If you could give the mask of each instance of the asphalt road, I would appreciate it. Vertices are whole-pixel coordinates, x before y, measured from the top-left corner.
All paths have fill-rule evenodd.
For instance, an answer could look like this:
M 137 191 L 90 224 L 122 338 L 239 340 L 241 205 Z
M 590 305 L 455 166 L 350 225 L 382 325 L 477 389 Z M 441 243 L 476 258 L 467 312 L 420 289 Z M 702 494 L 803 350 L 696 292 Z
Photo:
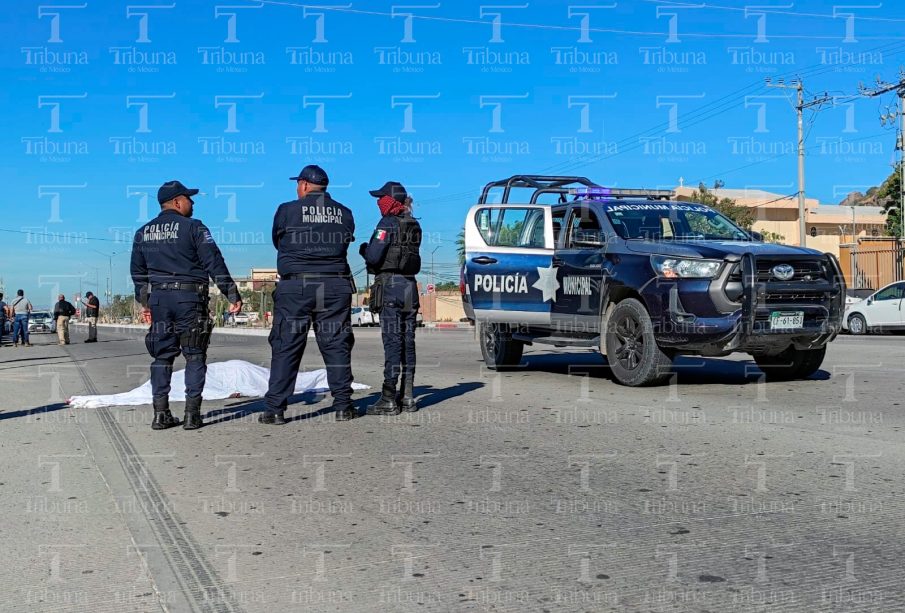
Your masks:
M 823 369 L 807 381 L 767 384 L 746 359 L 680 359 L 673 385 L 633 390 L 615 385 L 598 354 L 529 350 L 523 368 L 499 375 L 485 370 L 471 332 L 419 330 L 417 391 L 423 411 L 390 418 L 365 417 L 346 423 L 333 423 L 328 398 L 300 396 L 283 428 L 256 423 L 262 403 L 250 398 L 205 403 L 205 429 L 150 431 L 151 407 L 72 410 L 64 402 L 72 394 L 125 392 L 146 380 L 148 359 L 139 333 L 101 330 L 102 342 L 58 347 L 54 336 L 35 337 L 36 348 L 0 348 L 0 544 L 0 610 L 7 611 L 879 611 L 905 610 L 901 572 L 905 551 L 902 414 L 905 337 L 840 338 L 832 345 Z M 358 331 L 352 364 L 358 380 L 379 389 L 382 354 L 376 330 Z M 209 352 L 211 361 L 239 358 L 267 366 L 269 353 L 265 338 L 218 336 Z M 303 368 L 323 366 L 313 342 Z M 374 393 L 357 395 L 362 413 Z

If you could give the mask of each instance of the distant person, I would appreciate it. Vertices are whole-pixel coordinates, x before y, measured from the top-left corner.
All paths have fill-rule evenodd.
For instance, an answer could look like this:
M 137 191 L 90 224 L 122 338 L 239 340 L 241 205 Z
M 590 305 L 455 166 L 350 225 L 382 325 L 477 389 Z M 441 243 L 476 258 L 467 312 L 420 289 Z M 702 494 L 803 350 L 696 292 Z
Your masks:
M 82 304 L 86 307 L 86 321 L 88 325 L 88 339 L 84 342 L 89 343 L 97 342 L 97 324 L 100 306 L 99 300 L 90 290 L 84 294 L 87 301 L 82 300 Z
M 213 329 L 209 308 L 209 287 L 211 278 L 231 304 L 230 311 L 241 311 L 242 303 L 238 289 L 208 228 L 199 220 L 193 218 L 193 198 L 200 190 L 188 188 L 178 181 L 169 181 L 159 188 L 157 197 L 162 212 L 136 232 L 132 249 L 130 270 L 135 289 L 135 298 L 143 308 L 143 316 L 150 314 L 151 324 L 145 339 L 146 347 L 153 360 L 150 371 L 154 417 L 151 429 L 158 430 L 178 426 L 179 420 L 170 413 L 168 402 L 174 361 L 181 353 L 186 360 L 185 377 L 185 431 L 202 427 L 201 404 L 207 369 L 207 350 Z
M 9 308 L 7 304 L 3 300 L 3 294 L 4 293 L 0 292 L 0 348 L 3 344 L 3 339 L 5 335 L 7 322 L 9 316 L 8 312 Z
M 65 294 L 60 294 L 57 302 L 54 307 L 53 313 L 56 323 L 59 345 L 70 345 L 69 326 L 70 319 L 76 312 L 75 307 L 65 299 Z
M 360 245 L 360 253 L 365 259 L 368 271 L 376 275 L 372 293 L 372 311 L 379 315 L 385 356 L 384 375 L 381 397 L 367 409 L 368 414 L 397 414 L 402 410 L 413 412 L 418 410 L 414 394 L 414 379 L 416 358 L 415 337 L 418 311 L 420 307 L 416 277 L 421 268 L 420 246 L 422 239 L 422 230 L 419 223 L 411 215 L 411 200 L 402 184 L 390 181 L 380 188 L 369 192 L 375 199 L 382 216 L 369 242 Z M 397 396 L 397 382 L 400 390 Z
M 22 344 L 26 347 L 32 346 L 29 340 L 28 322 L 30 314 L 33 310 L 33 306 L 24 294 L 24 290 L 20 289 L 17 292 L 17 297 L 11 302 L 9 307 L 13 316 L 14 323 L 13 332 L 14 347 L 18 347 L 20 337 L 22 340 Z

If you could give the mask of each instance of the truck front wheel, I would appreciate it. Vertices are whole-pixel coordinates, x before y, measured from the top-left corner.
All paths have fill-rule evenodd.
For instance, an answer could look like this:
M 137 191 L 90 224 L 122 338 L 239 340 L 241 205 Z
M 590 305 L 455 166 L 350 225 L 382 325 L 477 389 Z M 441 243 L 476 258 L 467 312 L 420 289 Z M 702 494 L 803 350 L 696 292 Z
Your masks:
M 524 347 L 524 343 L 513 339 L 511 332 L 506 325 L 490 323 L 482 323 L 478 325 L 479 339 L 483 358 L 488 368 L 492 370 L 500 370 L 518 365 L 521 361 Z
M 776 355 L 753 355 L 758 366 L 770 380 L 790 380 L 806 378 L 818 370 L 822 364 L 826 353 L 826 346 L 815 349 L 797 349 L 793 346 Z
M 669 376 L 673 359 L 657 345 L 650 316 L 641 302 L 633 298 L 627 298 L 617 304 L 609 315 L 605 332 L 605 348 L 608 363 L 617 381 L 626 386 L 646 386 L 661 383 Z

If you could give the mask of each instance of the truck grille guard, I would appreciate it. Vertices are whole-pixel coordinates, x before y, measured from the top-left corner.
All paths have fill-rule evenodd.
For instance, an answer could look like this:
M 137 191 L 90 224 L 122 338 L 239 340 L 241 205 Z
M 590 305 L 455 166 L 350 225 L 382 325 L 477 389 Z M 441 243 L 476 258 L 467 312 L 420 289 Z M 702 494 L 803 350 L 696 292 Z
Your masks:
M 765 333 L 756 326 L 758 310 L 772 309 L 779 310 L 793 308 L 793 303 L 770 303 L 766 297 L 787 295 L 791 297 L 802 295 L 824 294 L 825 298 L 819 305 L 804 303 L 800 306 L 807 307 L 819 306 L 826 309 L 826 318 L 823 332 L 833 338 L 840 330 L 845 301 L 845 280 L 837 260 L 831 253 L 821 256 L 801 255 L 761 258 L 751 253 L 742 254 L 740 265 L 742 288 L 742 315 L 741 322 L 742 332 L 746 335 L 756 335 Z M 816 281 L 760 281 L 758 274 L 758 262 L 774 264 L 787 263 L 794 266 L 796 262 L 812 262 L 817 260 L 824 264 L 824 278 Z

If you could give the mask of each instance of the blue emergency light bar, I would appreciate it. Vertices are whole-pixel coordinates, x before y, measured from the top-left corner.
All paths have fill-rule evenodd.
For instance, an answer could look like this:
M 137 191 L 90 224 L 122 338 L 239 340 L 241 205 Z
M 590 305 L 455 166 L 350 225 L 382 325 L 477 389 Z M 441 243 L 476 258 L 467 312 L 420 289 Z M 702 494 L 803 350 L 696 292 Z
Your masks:
M 664 200 L 672 198 L 675 196 L 674 190 L 659 190 L 627 188 L 593 187 L 583 187 L 581 188 L 569 188 L 569 193 L 577 198 L 592 199 L 635 198 L 640 198 L 654 200 Z

